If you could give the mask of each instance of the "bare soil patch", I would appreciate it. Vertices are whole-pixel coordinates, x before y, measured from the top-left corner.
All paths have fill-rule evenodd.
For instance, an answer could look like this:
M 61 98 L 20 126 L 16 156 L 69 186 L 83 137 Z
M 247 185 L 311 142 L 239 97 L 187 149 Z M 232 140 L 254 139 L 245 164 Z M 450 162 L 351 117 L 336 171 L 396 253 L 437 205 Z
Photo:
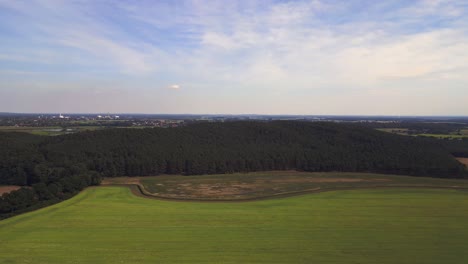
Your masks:
M 171 197 L 200 198 L 236 198 L 250 196 L 254 196 L 258 194 L 267 194 L 271 195 L 296 190 L 301 190 L 305 189 L 304 187 L 315 189 L 320 187 L 314 185 L 310 185 L 310 183 L 343 183 L 366 182 L 375 182 L 390 181 L 386 179 L 376 179 L 370 180 L 355 178 L 304 178 L 296 177 L 298 178 L 270 179 L 272 180 L 257 179 L 247 182 L 234 182 L 200 183 L 196 184 L 190 183 L 176 183 L 171 186 L 164 195 Z
M 124 184 L 140 184 L 140 181 L 142 177 L 115 177 L 113 178 L 106 178 L 102 180 L 101 185 L 107 185 Z
M 226 199 L 248 199 L 260 197 L 265 197 L 288 193 L 302 192 L 308 190 L 315 190 L 332 187 L 344 187 L 357 185 L 374 186 L 393 181 L 391 179 L 380 177 L 369 177 L 369 175 L 347 173 L 316 173 L 292 171 L 271 171 L 269 172 L 243 173 L 236 173 L 228 175 L 212 175 L 190 176 L 164 175 L 153 177 L 141 177 L 139 183 L 146 192 L 161 197 L 185 199 L 205 199 L 209 200 Z M 116 182 L 127 183 L 134 182 L 138 179 L 121 178 L 116 180 L 112 179 L 110 183 L 115 184 Z
M 277 171 L 270 171 L 266 172 L 240 173 L 227 174 L 184 176 L 180 175 L 168 175 L 137 177 L 128 177 L 106 178 L 102 184 L 107 186 L 116 185 L 122 185 L 137 186 L 144 196 L 165 199 L 208 201 L 229 201 L 251 200 L 313 192 L 320 192 L 330 190 L 341 190 L 362 188 L 405 187 L 453 188 L 454 186 L 460 189 L 468 188 L 468 180 L 427 178 L 367 173 L 323 172 Z
M 272 182 L 279 183 L 290 183 L 288 182 L 295 183 L 307 182 L 316 183 L 326 183 L 345 182 L 363 182 L 367 181 L 368 182 L 389 181 L 389 179 L 376 179 L 368 180 L 370 179 L 350 178 L 333 178 L 321 177 L 319 178 L 296 178 L 276 179 L 272 180 Z
M 0 195 L 4 194 L 5 193 L 9 193 L 9 192 L 17 190 L 21 188 L 21 186 L 0 186 Z
M 468 167 L 468 158 L 456 158 L 459 162 L 463 164 L 467 167 Z

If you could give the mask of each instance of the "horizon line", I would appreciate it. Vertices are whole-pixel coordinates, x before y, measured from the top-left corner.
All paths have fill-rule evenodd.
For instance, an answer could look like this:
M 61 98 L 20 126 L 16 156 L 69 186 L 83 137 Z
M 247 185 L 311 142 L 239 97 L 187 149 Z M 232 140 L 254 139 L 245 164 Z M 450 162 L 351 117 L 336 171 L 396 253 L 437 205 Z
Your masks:
M 217 113 L 205 113 L 201 114 L 189 113 L 146 113 L 138 112 L 140 113 L 124 112 L 91 112 L 87 113 L 79 112 L 0 112 L 0 115 L 5 114 L 14 114 L 35 115 L 33 114 L 48 115 L 60 114 L 71 115 L 95 115 L 99 114 L 116 115 L 170 115 L 175 116 L 179 115 L 198 116 L 292 116 L 331 117 L 461 117 L 468 118 L 468 115 L 391 115 L 381 114 L 383 115 L 375 114 L 261 114 L 251 113 L 239 114 Z

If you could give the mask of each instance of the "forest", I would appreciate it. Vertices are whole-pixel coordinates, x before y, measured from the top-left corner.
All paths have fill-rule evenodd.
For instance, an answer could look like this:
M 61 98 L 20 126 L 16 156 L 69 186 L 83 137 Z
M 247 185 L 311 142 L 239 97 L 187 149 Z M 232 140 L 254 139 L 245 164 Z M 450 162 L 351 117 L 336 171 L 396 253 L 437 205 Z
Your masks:
M 305 122 L 287 121 L 257 122 L 240 121 L 221 123 L 201 123 L 175 128 L 120 129 L 90 131 L 53 137 L 46 137 L 14 132 L 0 134 L 0 184 L 25 186 L 19 190 L 4 194 L 0 200 L 0 218 L 48 205 L 70 197 L 87 186 L 99 184 L 102 177 L 125 176 L 139 176 L 165 174 L 180 174 L 189 175 L 279 170 L 324 171 L 366 172 L 449 178 L 466 178 L 468 173 L 465 167 L 454 159 L 453 155 L 468 156 L 468 140 L 444 140 L 396 135 L 353 124 L 342 124 L 327 122 Z

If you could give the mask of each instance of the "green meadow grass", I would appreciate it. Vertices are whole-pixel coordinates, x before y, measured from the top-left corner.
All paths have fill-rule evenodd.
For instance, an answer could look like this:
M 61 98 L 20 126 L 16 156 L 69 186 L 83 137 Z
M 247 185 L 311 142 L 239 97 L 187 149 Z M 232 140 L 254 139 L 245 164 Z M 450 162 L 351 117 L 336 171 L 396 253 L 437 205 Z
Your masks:
M 432 137 L 441 138 L 455 138 L 459 139 L 460 138 L 464 138 L 468 137 L 468 135 L 464 134 L 460 135 L 454 134 L 418 134 L 418 136 Z
M 88 189 L 71 199 L 47 208 L 0 221 L 0 263 L 374 263 L 461 263 L 468 263 L 468 191 L 424 189 L 388 189 L 336 191 L 285 198 L 250 202 L 225 203 L 179 202 L 153 200 L 133 196 L 127 187 L 99 187 Z

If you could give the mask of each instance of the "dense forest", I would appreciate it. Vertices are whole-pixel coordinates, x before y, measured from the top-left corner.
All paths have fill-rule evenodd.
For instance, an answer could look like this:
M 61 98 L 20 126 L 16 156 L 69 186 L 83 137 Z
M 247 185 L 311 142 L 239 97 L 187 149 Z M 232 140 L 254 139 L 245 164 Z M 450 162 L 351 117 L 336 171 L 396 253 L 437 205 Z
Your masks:
M 468 159 L 468 138 L 465 138 L 461 139 L 441 139 L 437 141 L 440 144 L 446 148 L 448 152 L 450 152 L 453 156 L 458 157 L 467 157 Z
M 178 128 L 114 129 L 91 131 L 54 137 L 43 137 L 20 133 L 1 133 L 0 138 L 0 184 L 22 185 L 26 187 L 2 196 L 0 200 L 0 215 L 6 216 L 59 201 L 71 196 L 87 186 L 99 184 L 101 177 L 171 174 L 184 174 L 188 175 L 276 170 L 371 172 L 454 178 L 468 177 L 464 166 L 454 159 L 451 153 L 462 155 L 468 153 L 468 145 L 461 141 L 439 141 L 434 139 L 402 136 L 382 132 L 356 125 L 318 122 L 275 121 L 271 122 L 251 122 L 201 123 Z

